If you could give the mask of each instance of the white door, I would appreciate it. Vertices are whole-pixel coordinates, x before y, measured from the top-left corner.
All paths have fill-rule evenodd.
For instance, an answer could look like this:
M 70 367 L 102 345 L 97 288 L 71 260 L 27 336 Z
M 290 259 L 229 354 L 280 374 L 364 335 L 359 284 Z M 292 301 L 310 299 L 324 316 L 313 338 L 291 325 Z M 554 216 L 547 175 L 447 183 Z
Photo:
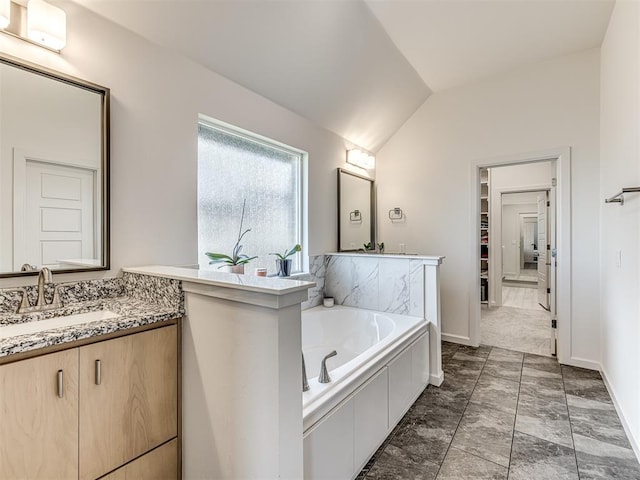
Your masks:
M 538 257 L 537 261 L 538 281 L 538 301 L 541 306 L 548 311 L 550 307 L 549 302 L 549 269 L 550 255 L 548 237 L 548 193 L 544 192 L 537 195 L 538 225 L 538 232 L 537 245 Z
M 23 262 L 38 266 L 57 267 L 66 260 L 89 259 L 95 258 L 95 171 L 90 169 L 38 161 L 27 160 L 24 190 L 24 217 L 20 220 L 25 232 L 16 232 L 16 239 L 22 238 L 25 246 L 15 245 L 14 268 L 19 269 Z

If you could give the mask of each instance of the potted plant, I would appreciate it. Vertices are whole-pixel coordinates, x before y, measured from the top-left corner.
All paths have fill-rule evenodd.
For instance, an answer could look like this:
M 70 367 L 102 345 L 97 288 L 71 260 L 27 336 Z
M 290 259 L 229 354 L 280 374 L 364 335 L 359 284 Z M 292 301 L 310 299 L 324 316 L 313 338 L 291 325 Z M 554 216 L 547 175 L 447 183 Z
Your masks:
M 242 239 L 252 229 L 243 230 L 243 225 L 246 203 L 246 198 L 243 203 L 239 233 L 237 241 L 232 251 L 231 256 L 219 253 L 207 252 L 204 254 L 211 260 L 209 264 L 220 263 L 224 264 L 218 267 L 219 269 L 225 267 L 231 272 L 240 274 L 244 273 L 244 265 L 253 259 L 257 258 L 257 256 L 249 257 L 248 255 L 241 253 L 242 247 L 243 247 L 240 243 Z
M 292 259 L 288 257 L 290 257 L 296 253 L 301 251 L 301 244 L 297 244 L 283 254 L 277 253 L 271 253 L 279 258 L 276 259 L 276 264 L 278 272 L 278 276 L 282 277 L 286 277 L 290 276 L 291 271 Z

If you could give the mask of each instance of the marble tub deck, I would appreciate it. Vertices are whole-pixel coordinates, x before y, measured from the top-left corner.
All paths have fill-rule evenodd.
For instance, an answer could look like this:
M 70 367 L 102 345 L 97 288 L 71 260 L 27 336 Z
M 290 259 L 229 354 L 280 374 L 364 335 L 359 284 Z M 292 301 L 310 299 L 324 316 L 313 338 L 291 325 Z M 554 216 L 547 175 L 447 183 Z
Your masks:
M 399 480 L 404 479 L 470 480 L 491 479 L 532 480 L 640 479 L 640 465 L 632 450 L 599 372 L 560 365 L 552 358 L 487 346 L 476 348 L 443 343 L 443 365 L 446 380 L 440 388 L 429 386 L 418 399 L 360 474 L 357 479 Z

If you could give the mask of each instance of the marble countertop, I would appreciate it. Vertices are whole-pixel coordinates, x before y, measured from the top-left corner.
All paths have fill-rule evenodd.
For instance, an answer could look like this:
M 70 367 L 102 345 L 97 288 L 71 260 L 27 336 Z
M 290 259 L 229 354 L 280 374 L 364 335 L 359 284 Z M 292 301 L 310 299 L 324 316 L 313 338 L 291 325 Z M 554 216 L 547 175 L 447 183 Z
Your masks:
M 66 307 L 49 311 L 26 314 L 6 314 L 0 315 L 0 327 L 17 323 L 42 321 L 56 317 L 96 311 L 107 310 L 119 315 L 118 317 L 58 328 L 54 328 L 28 334 L 0 338 L 0 357 L 6 357 L 14 354 L 28 352 L 42 348 L 71 342 L 174 319 L 182 316 L 182 312 L 175 308 L 161 306 L 157 304 L 126 296 L 75 303 Z
M 159 277 L 169 278 L 177 280 L 233 289 L 276 295 L 283 295 L 308 289 L 315 286 L 315 282 L 302 281 L 291 279 L 285 279 L 277 277 L 260 277 L 248 274 L 237 274 L 205 270 L 166 266 L 154 265 L 147 266 L 124 268 L 123 272 Z

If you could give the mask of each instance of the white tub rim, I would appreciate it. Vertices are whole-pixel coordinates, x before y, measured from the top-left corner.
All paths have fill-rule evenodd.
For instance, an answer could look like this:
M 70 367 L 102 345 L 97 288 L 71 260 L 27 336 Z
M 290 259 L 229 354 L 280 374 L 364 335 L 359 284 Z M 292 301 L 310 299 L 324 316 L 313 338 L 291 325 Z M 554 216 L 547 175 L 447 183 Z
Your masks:
M 408 317 L 416 320 L 416 323 L 396 337 L 393 341 L 382 348 L 355 369 L 348 375 L 339 379 L 335 384 L 330 384 L 318 395 L 315 391 L 313 395 L 303 391 L 303 431 L 306 436 L 324 416 L 346 400 L 370 378 L 383 368 L 421 336 L 429 331 L 430 322 L 424 318 L 406 315 L 394 314 L 371 310 L 366 310 L 372 313 L 395 316 Z M 318 382 L 316 378 L 310 381 L 311 386 Z M 355 307 L 343 307 L 351 309 Z M 325 308 L 321 306 L 314 308 Z

